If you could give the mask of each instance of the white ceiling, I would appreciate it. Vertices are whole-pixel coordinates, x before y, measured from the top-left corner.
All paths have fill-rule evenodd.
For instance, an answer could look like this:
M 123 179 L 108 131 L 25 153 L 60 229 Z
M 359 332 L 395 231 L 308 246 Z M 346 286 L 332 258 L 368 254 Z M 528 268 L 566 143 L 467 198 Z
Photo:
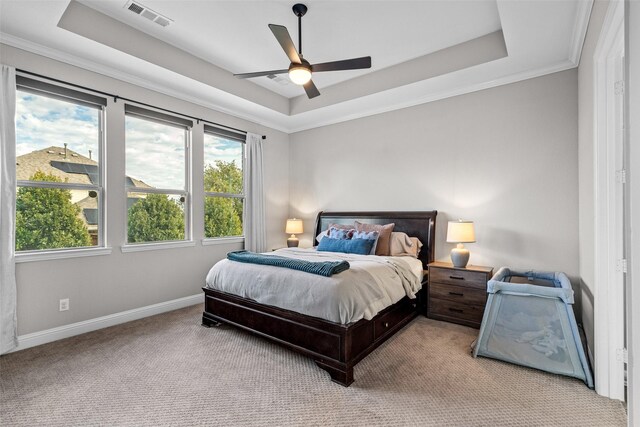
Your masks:
M 372 66 L 370 70 L 319 73 L 314 76 L 314 83 L 321 88 L 400 63 L 482 36 L 501 29 L 496 1 L 375 1 L 371 2 L 353 1 L 336 2 L 311 0 L 304 3 L 310 8 L 302 20 L 303 36 L 303 54 L 312 64 L 356 57 L 372 56 Z M 297 17 L 291 12 L 293 1 L 186 1 L 142 0 L 141 4 L 175 21 L 165 28 L 125 9 L 126 0 L 78 0 L 84 4 L 233 73 L 240 73 L 288 68 L 289 61 L 268 27 L 269 23 L 285 25 L 297 47 Z M 291 83 L 284 85 L 272 81 L 265 76 L 252 81 L 288 98 L 303 94 L 302 88 Z
M 592 4 L 591 0 L 365 1 L 305 1 L 310 10 L 303 19 L 303 52 L 312 63 L 371 55 L 373 66 L 371 70 L 318 73 L 313 78 L 323 95 L 308 101 L 299 86 L 271 81 L 265 77 L 248 81 L 233 79 L 231 73 L 287 68 L 288 61 L 266 24 L 285 24 L 297 44 L 297 20 L 291 11 L 292 1 L 214 1 L 144 0 L 142 4 L 175 21 L 164 28 L 126 10 L 126 0 L 81 0 L 81 5 L 65 0 L 35 1 L 1 0 L 0 5 L 0 39 L 3 43 L 105 74 L 282 130 L 291 132 L 390 110 L 537 76 L 577 66 Z M 492 56 L 463 65 L 459 59 L 482 37 L 501 29 L 500 40 L 508 55 Z M 410 81 L 401 79 L 411 68 L 414 76 Z M 429 70 L 430 62 L 441 71 Z M 64 25 L 61 18 L 69 7 Z M 128 39 L 118 40 L 126 31 Z M 180 56 L 180 61 L 165 60 Z

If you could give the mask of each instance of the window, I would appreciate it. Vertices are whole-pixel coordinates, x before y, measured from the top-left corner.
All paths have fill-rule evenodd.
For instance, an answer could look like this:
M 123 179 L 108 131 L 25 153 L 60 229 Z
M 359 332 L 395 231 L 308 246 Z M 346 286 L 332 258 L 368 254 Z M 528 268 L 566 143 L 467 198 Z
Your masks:
M 15 250 L 23 252 L 88 247 L 105 246 L 103 231 L 104 227 L 103 188 L 104 177 L 102 167 L 103 143 L 102 133 L 105 99 L 90 94 L 17 75 L 16 120 L 16 175 L 17 181 Z
M 243 236 L 244 181 L 243 172 L 244 146 L 244 135 L 212 127 L 205 126 L 204 145 L 205 233 L 205 238 Z
M 126 104 L 125 109 L 125 122 L 127 214 L 127 244 L 190 240 L 189 207 L 189 140 L 192 121 Z

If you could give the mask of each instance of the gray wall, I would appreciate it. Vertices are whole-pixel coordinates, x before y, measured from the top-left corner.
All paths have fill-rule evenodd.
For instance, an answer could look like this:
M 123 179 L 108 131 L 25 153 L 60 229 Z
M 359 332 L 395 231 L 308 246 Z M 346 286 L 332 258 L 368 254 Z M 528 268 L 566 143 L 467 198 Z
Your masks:
M 241 248 L 241 244 L 201 246 L 200 241 L 204 236 L 202 175 L 194 172 L 193 193 L 194 197 L 193 224 L 195 247 L 167 249 L 122 254 L 120 247 L 124 242 L 125 231 L 124 130 L 123 103 L 109 100 L 106 134 L 107 138 L 108 243 L 113 249 L 112 255 L 22 263 L 16 266 L 18 294 L 18 322 L 20 335 L 48 329 L 200 293 L 207 270 L 229 250 Z M 127 97 L 156 106 L 166 108 L 245 130 L 267 135 L 265 146 L 265 174 L 267 233 L 269 247 L 281 246 L 286 238 L 283 229 L 289 211 L 288 178 L 289 135 L 202 107 L 4 45 L 2 45 L 2 63 L 26 70 Z M 193 171 L 203 170 L 201 124 L 193 130 Z M 62 298 L 70 298 L 70 311 L 58 312 L 58 301 Z
M 290 144 L 290 192 L 292 213 L 305 219 L 305 230 L 312 231 L 314 216 L 318 210 L 438 210 L 436 259 L 447 260 L 453 245 L 445 243 L 447 220 L 462 218 L 476 221 L 477 244 L 469 244 L 471 264 L 564 271 L 575 279 L 578 273 L 578 147 L 577 70 L 573 69 L 529 80 L 352 121 L 292 134 Z M 300 244 L 311 244 L 311 234 L 306 232 Z
M 593 309 L 595 288 L 594 275 L 594 240 L 595 236 L 594 207 L 594 154 L 595 146 L 594 123 L 594 87 L 595 83 L 593 58 L 609 3 L 608 1 L 595 1 L 593 7 L 578 70 L 578 100 L 579 122 L 578 154 L 579 170 L 579 256 L 580 262 L 579 269 L 581 281 L 582 297 L 582 319 L 589 347 L 592 355 L 594 342 Z

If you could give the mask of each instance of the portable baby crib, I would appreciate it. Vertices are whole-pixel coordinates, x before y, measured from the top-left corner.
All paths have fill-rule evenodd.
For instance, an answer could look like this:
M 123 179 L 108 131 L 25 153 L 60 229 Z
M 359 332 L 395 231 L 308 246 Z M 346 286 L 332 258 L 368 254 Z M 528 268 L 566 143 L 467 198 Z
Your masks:
M 473 356 L 486 356 L 529 367 L 582 379 L 589 388 L 593 388 L 593 378 L 582 345 L 572 306 L 574 298 L 570 282 L 567 276 L 560 272 L 521 272 L 502 267 L 488 283 L 488 298 L 478 338 L 474 345 Z M 529 283 L 518 283 L 512 282 L 513 277 L 517 281 L 522 281 L 524 277 Z

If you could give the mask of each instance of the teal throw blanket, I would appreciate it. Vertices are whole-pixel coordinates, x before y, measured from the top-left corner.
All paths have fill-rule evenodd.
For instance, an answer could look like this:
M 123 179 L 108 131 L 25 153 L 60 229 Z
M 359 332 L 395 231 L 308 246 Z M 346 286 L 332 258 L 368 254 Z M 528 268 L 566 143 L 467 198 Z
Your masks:
M 233 251 L 226 254 L 229 260 L 240 262 L 274 266 L 292 269 L 328 277 L 339 273 L 349 269 L 351 265 L 346 261 L 330 261 L 314 262 L 283 257 L 275 255 L 266 255 L 258 253 L 241 250 L 242 251 Z

